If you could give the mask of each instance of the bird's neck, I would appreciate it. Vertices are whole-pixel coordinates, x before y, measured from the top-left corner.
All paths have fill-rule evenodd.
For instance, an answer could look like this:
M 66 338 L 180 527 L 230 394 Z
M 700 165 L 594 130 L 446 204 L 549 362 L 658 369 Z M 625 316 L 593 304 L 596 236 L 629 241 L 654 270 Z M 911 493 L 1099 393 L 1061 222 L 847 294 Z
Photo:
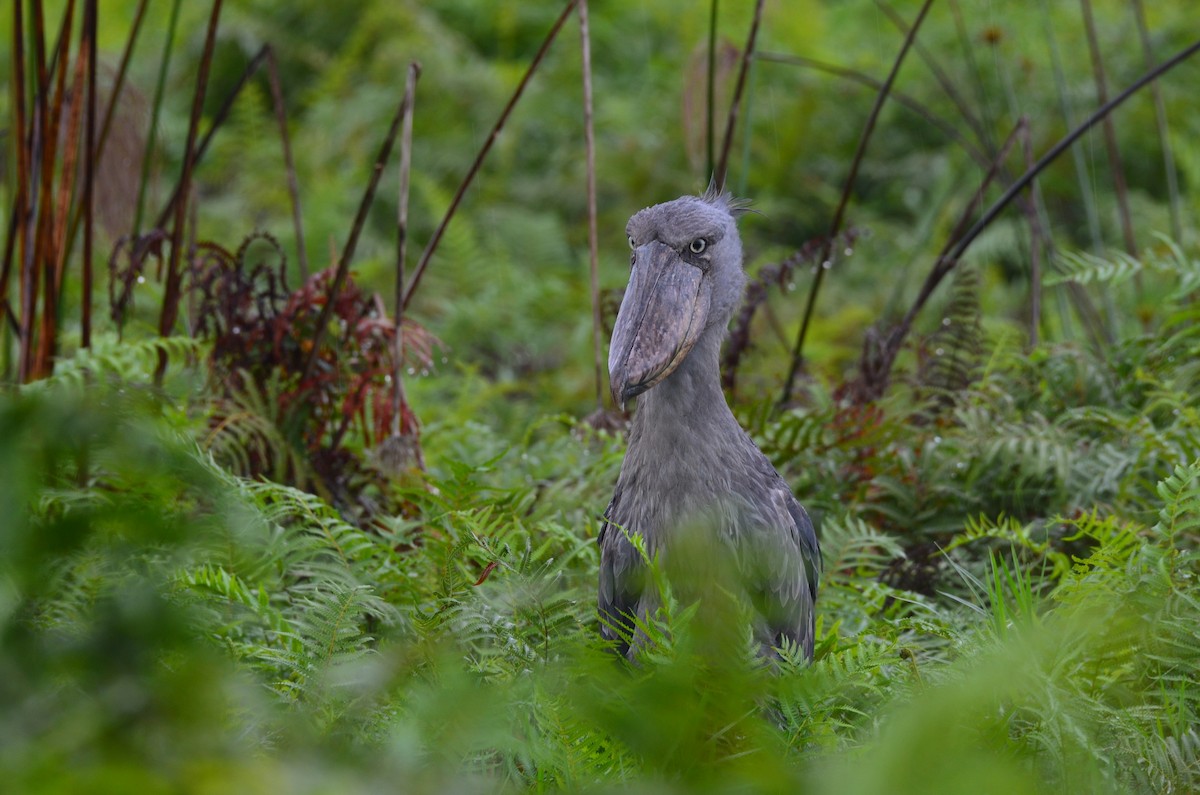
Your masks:
M 720 382 L 719 355 L 725 332 L 724 326 L 714 325 L 704 332 L 688 355 L 671 375 L 639 397 L 632 430 L 631 447 L 645 448 L 641 452 L 657 458 L 677 457 L 682 451 L 721 443 L 724 432 L 741 431 L 726 401 Z

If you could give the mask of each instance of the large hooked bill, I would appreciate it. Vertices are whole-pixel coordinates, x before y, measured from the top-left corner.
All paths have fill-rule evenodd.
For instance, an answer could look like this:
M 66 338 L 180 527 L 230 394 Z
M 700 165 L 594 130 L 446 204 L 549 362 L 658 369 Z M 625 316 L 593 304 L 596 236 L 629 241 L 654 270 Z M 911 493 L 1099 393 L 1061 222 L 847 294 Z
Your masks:
M 702 269 L 684 260 L 677 251 L 659 241 L 652 241 L 636 249 L 629 283 L 622 301 L 610 344 L 609 359 L 610 388 L 614 401 L 623 409 L 627 400 L 648 390 L 670 375 L 679 365 L 696 343 L 706 324 L 711 302 L 711 286 Z

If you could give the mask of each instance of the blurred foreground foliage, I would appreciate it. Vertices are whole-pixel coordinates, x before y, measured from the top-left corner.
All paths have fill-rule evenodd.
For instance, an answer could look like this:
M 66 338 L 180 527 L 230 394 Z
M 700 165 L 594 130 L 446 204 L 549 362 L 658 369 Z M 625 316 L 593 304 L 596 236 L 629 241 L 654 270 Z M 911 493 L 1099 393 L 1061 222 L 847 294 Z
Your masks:
M 578 54 L 566 36 L 555 45 L 449 230 L 406 326 L 409 401 L 421 418 L 428 473 L 384 465 L 390 403 L 366 401 L 391 387 L 386 310 L 370 291 L 391 292 L 397 176 L 389 168 L 353 265 L 359 292 L 343 294 L 337 321 L 360 336 L 304 356 L 327 274 L 301 274 L 267 85 L 251 81 L 198 172 L 193 233 L 201 251 L 225 250 L 179 336 L 153 337 L 162 284 L 128 267 L 122 309 L 80 350 L 74 268 L 68 271 L 54 375 L 0 396 L 0 787 L 15 792 L 946 792 L 1191 792 L 1200 788 L 1198 537 L 1200 533 L 1200 267 L 1191 223 L 1152 244 L 1147 233 L 1196 214 L 1200 166 L 1192 71 L 1160 82 L 1185 192 L 1169 196 L 1149 95 L 1123 108 L 1118 129 L 1142 252 L 1112 255 L 1116 197 L 1096 153 L 1043 174 L 1046 269 L 1034 278 L 1035 235 L 1007 216 L 980 237 L 919 323 L 885 398 L 865 405 L 846 398 L 865 327 L 903 310 L 979 177 L 979 163 L 891 101 L 857 180 L 848 242 L 814 322 L 811 375 L 783 412 L 773 402 L 814 262 L 781 263 L 826 229 L 870 101 L 869 90 L 762 59 L 752 65 L 731 177 L 764 214 L 745 218 L 748 270 L 764 284 L 734 407 L 819 522 L 825 560 L 815 662 L 758 667 L 716 594 L 699 606 L 667 594 L 640 666 L 625 666 L 600 644 L 595 613 L 596 531 L 622 456 L 622 439 L 578 421 L 592 396 Z M 412 238 L 424 242 L 561 4 L 266 0 L 228 6 L 214 61 L 207 117 L 264 42 L 279 55 L 314 270 L 335 258 L 409 60 L 424 64 L 415 120 Z M 602 284 L 624 279 L 624 219 L 640 206 L 699 188 L 706 180 L 699 108 L 708 21 L 693 2 L 593 4 Z M 931 17 L 920 39 L 970 93 L 965 111 L 913 60 L 898 84 L 920 107 L 998 138 L 1025 116 L 1040 152 L 1096 104 L 1086 43 L 1074 4 L 1028 3 L 1011 16 L 982 0 Z M 800 53 L 882 76 L 900 42 L 877 3 L 768 2 L 759 52 Z M 177 172 L 209 4 L 184 3 L 149 192 L 164 193 Z M 100 220 L 112 243 L 130 232 L 145 125 L 137 111 L 156 79 L 157 56 L 133 61 L 130 116 L 116 121 L 123 154 Z M 1122 7 L 1097 3 L 1099 34 L 1114 85 L 1125 85 L 1146 66 Z M 721 3 L 717 106 L 727 102 L 752 4 Z M 1194 32 L 1187 3 L 1148 6 L 1158 56 L 1185 46 Z M 132 0 L 105 1 L 100 48 L 111 56 L 127 34 Z M 319 400 L 294 388 L 308 361 L 328 363 Z M 240 256 L 254 239 L 270 241 L 272 271 Z M 153 49 L 161 45 L 168 4 L 152 4 Z M 11 63 L 11 16 L 0 15 L 0 59 Z M 1 209 L 8 218 L 16 170 L 6 159 Z M 149 387 L 160 354 L 172 363 L 162 389 Z
M 90 354 L 0 402 L 0 776 L 20 792 L 369 792 L 384 787 L 412 792 L 595 791 L 698 792 L 1187 792 L 1200 785 L 1198 541 L 1200 526 L 1195 309 L 1185 300 L 1161 334 L 1134 337 L 1104 355 L 1058 343 L 1021 355 L 1004 336 L 987 341 L 978 380 L 950 394 L 916 383 L 880 405 L 851 410 L 827 394 L 778 417 L 750 415 L 745 419 L 820 519 L 827 576 L 821 590 L 816 658 L 810 667 L 786 658 L 772 670 L 754 664 L 748 638 L 730 640 L 731 617 L 668 597 L 650 632 L 655 642 L 638 668 L 621 665 L 599 642 L 594 607 L 597 520 L 619 467 L 622 441 L 565 417 L 546 417 L 516 442 L 469 417 L 489 388 L 479 376 L 456 375 L 464 396 L 425 428 L 430 478 L 394 483 L 404 516 L 361 530 L 310 493 L 230 474 L 197 445 L 207 426 L 168 395 L 187 386 L 185 367 L 169 377 L 167 393 L 138 386 L 157 346 Z

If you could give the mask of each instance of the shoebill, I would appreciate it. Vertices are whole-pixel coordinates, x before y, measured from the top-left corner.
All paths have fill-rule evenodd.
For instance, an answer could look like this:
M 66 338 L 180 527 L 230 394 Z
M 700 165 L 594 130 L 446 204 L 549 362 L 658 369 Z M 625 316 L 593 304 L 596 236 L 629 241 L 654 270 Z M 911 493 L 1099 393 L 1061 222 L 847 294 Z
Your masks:
M 626 453 L 600 536 L 599 608 L 603 634 L 631 659 L 645 638 L 637 623 L 651 617 L 659 605 L 657 588 L 648 579 L 643 557 L 630 541 L 640 535 L 649 557 L 669 561 L 678 554 L 671 585 L 698 594 L 716 571 L 733 571 L 739 600 L 761 654 L 770 658 L 789 643 L 812 657 L 820 552 L 811 521 L 782 478 L 733 416 L 719 382 L 719 352 L 732 316 L 741 299 L 745 280 L 736 218 L 743 206 L 711 188 L 704 196 L 687 196 L 641 210 L 629 220 L 626 231 L 632 252 L 630 275 L 611 340 L 609 356 L 610 388 L 618 406 L 638 395 Z M 684 554 L 697 537 L 707 538 L 707 555 Z M 725 580 L 720 593 L 731 591 Z

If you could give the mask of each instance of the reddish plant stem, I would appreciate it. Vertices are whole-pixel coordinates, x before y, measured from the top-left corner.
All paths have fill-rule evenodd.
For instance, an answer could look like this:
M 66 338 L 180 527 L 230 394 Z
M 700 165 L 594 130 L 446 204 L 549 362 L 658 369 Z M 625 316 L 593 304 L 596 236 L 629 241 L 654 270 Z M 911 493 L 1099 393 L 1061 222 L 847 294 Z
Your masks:
M 79 129 L 82 120 L 84 101 L 85 69 L 88 62 L 86 28 L 81 26 L 81 38 L 72 79 L 64 144 L 55 212 L 51 220 L 52 235 L 45 280 L 46 286 L 39 344 L 37 372 L 40 378 L 52 373 L 53 360 L 57 347 L 58 311 L 67 255 L 66 235 L 70 208 L 75 188 L 80 138 Z M 64 41 L 62 48 L 60 71 L 60 89 L 68 67 L 70 24 L 64 24 Z M 66 94 L 57 97 L 56 113 L 60 124 Z M 74 14 L 73 2 L 69 4 L 68 13 Z

